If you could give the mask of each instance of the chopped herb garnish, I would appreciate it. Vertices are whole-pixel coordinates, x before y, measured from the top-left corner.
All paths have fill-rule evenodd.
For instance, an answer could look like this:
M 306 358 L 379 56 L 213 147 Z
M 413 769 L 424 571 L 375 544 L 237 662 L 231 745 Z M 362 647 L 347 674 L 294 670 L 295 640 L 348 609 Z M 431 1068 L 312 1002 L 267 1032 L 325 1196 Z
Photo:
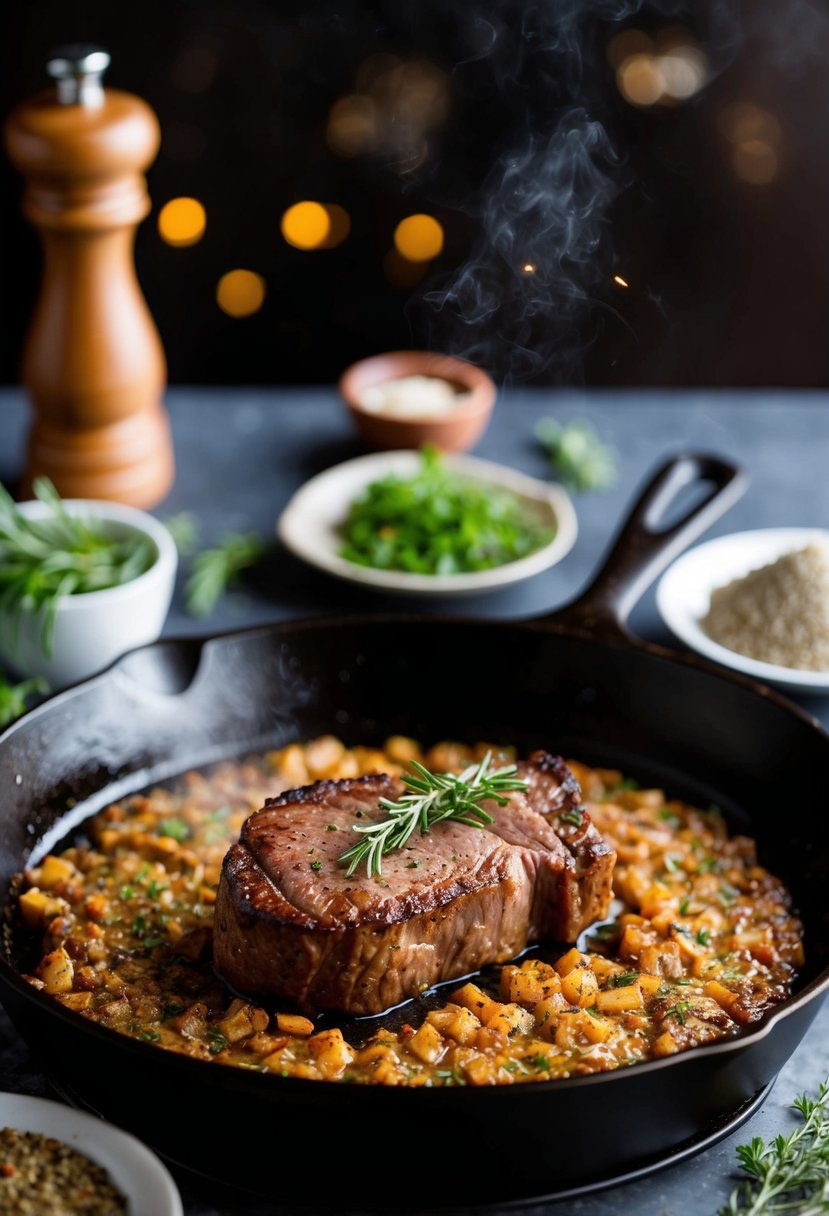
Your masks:
M 147 896 L 151 899 L 156 899 L 167 887 L 162 886 L 153 878 L 147 888 Z
M 687 915 L 691 904 L 691 900 L 690 897 L 685 897 L 679 902 L 678 909 L 680 915 Z
M 209 1026 L 207 1032 L 210 1040 L 208 1045 L 211 1054 L 218 1054 L 230 1045 L 224 1035 L 216 1029 Z
M 697 867 L 697 873 L 705 873 L 718 872 L 722 867 L 722 863 L 718 858 L 709 856 L 702 860 Z
M 664 866 L 666 871 L 670 873 L 675 873 L 681 869 L 681 858 L 668 854 L 664 858 Z
M 165 943 L 165 939 L 160 937 L 144 938 L 143 944 L 146 949 L 152 949 Z
M 423 863 L 419 860 L 414 860 L 408 861 L 407 868 L 419 868 Z
M 157 830 L 157 835 L 164 837 L 169 837 L 181 843 L 190 836 L 190 830 L 188 826 L 184 821 L 177 817 L 169 817 L 162 822 Z
M 139 914 L 134 919 L 131 929 L 132 933 L 142 938 L 146 930 L 146 920 L 144 916 Z
M 678 828 L 681 824 L 681 820 L 670 808 L 666 808 L 659 812 L 658 818 L 662 821 L 666 822 L 671 828 Z
M 315 871 L 320 871 L 322 867 L 322 861 L 318 859 L 310 863 L 310 868 Z
M 435 447 L 425 446 L 420 451 L 420 466 L 413 475 L 388 474 L 370 483 L 350 504 L 342 532 L 341 557 L 360 566 L 431 575 L 447 575 L 491 569 L 516 560 L 539 549 L 553 539 L 554 529 L 541 525 L 519 497 L 511 491 L 456 473 Z
M 120 890 L 120 899 L 127 901 L 133 899 L 136 893 L 134 888 L 126 883 Z
M 679 1001 L 665 1012 L 664 1019 L 674 1017 L 683 1027 L 686 1023 L 687 1014 L 690 1008 L 690 1003 L 685 1001 Z
M 328 824 L 325 831 L 332 832 L 339 830 L 337 824 Z
M 607 984 L 607 988 L 618 988 L 630 986 L 639 979 L 639 973 L 635 971 L 621 974 L 611 975 Z
M 560 815 L 561 820 L 578 827 L 582 825 L 584 814 L 584 810 L 580 807 L 576 807 L 567 810 Z
M 150 1030 L 141 1030 L 139 1036 L 140 1038 L 146 1041 L 155 1042 L 160 1039 L 160 1035 L 158 1032 Z
M 524 1057 L 531 1066 L 540 1071 L 551 1071 L 551 1063 L 547 1055 L 540 1053 L 530 1057 Z
M 707 947 L 710 943 L 710 930 L 703 928 L 696 933 L 695 938 L 696 942 L 703 947 Z

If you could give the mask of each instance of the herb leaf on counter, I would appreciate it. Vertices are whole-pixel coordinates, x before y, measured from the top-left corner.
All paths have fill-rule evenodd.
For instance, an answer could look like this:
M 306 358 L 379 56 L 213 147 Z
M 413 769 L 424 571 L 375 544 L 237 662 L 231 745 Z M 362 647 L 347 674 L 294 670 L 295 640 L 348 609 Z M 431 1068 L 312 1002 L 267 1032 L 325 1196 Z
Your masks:
M 787 1135 L 780 1134 L 767 1143 L 755 1136 L 750 1143 L 738 1146 L 737 1151 L 740 1167 L 749 1176 L 733 1190 L 726 1205 L 720 1209 L 718 1216 L 769 1216 L 773 1213 L 796 1212 L 806 1216 L 829 1210 L 827 1195 L 827 1180 L 829 1173 L 829 1078 L 819 1086 L 817 1097 L 813 1098 L 804 1093 L 795 1098 L 792 1107 L 802 1118 L 802 1123 Z
M 265 541 L 255 533 L 242 534 L 228 533 L 214 547 L 203 550 L 194 558 L 185 586 L 185 598 L 187 610 L 193 616 L 205 616 L 210 613 L 227 590 L 236 584 L 241 573 L 259 562 L 266 553 Z
M 101 590 L 129 582 L 150 569 L 156 557 L 155 547 L 149 539 L 134 532 L 119 536 L 108 533 L 99 521 L 70 514 L 51 481 L 38 477 L 32 486 L 35 497 L 51 509 L 50 513 L 37 519 L 22 513 L 8 491 L 0 484 L 0 608 L 18 622 L 23 613 L 42 614 L 41 644 L 47 657 L 52 654 L 57 603 L 63 596 Z
M 39 694 L 46 694 L 49 690 L 49 686 L 43 678 L 39 677 L 30 678 L 14 685 L 9 682 L 0 669 L 0 728 L 7 726 L 25 713 L 27 708 L 26 702 L 29 697 Z
M 348 865 L 346 875 L 350 878 L 362 861 L 366 861 L 368 877 L 382 874 L 382 855 L 402 849 L 417 827 L 424 834 L 435 824 L 450 819 L 470 826 L 481 827 L 493 822 L 493 816 L 479 805 L 488 799 L 504 806 L 507 801 L 506 792 L 527 789 L 529 783 L 516 777 L 517 767 L 513 764 L 497 770 L 491 770 L 492 753 L 488 752 L 482 760 L 469 766 L 461 774 L 433 773 L 414 760 L 410 762 L 415 773 L 404 773 L 401 778 L 411 791 L 395 802 L 384 798 L 379 799 L 379 806 L 388 812 L 388 818 L 371 824 L 352 827 L 363 838 L 339 856 L 339 864 Z
M 199 531 L 198 522 L 193 514 L 188 511 L 184 511 L 169 517 L 163 521 L 175 544 L 178 552 L 183 557 L 191 556 L 197 548 Z
M 607 489 L 615 483 L 617 473 L 615 456 L 612 448 L 601 440 L 592 425 L 586 421 L 574 421 L 564 425 L 551 417 L 539 420 L 536 430 L 536 435 L 544 448 L 553 468 L 564 485 L 573 492 Z
M 508 491 L 460 476 L 447 466 L 436 449 L 427 445 L 421 449 L 421 468 L 410 478 L 391 473 L 369 484 L 351 504 L 343 530 L 342 557 L 361 566 L 426 574 L 445 575 L 490 569 L 515 560 L 542 547 L 553 538 L 553 529 L 542 526 L 526 509 L 519 498 Z

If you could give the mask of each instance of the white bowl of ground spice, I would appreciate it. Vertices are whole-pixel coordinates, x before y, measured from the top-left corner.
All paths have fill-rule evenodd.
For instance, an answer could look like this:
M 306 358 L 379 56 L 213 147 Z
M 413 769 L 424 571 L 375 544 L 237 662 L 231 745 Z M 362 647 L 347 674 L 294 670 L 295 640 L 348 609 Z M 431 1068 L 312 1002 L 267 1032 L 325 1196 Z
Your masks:
M 182 1216 L 183 1208 L 179 1191 L 169 1171 L 157 1156 L 137 1138 L 94 1115 L 49 1099 L 5 1092 L 0 1093 L 0 1213 L 39 1216 L 59 1212 L 61 1216 L 157 1216 Z
M 696 546 L 676 561 L 662 577 L 656 591 L 657 604 L 664 621 L 678 639 L 705 657 L 773 686 L 795 693 L 829 693 L 829 531 L 812 528 L 781 527 L 726 535 Z

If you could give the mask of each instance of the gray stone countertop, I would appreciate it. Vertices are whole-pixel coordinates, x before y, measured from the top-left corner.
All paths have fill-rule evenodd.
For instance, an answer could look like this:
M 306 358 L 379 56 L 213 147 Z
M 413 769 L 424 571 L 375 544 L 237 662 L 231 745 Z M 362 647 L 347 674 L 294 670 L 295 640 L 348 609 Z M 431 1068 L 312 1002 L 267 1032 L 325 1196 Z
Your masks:
M 829 527 L 829 479 L 825 471 L 829 442 L 829 392 L 707 391 L 585 391 L 532 389 L 501 392 L 492 422 L 473 453 L 545 478 L 551 471 L 533 432 L 540 417 L 589 420 L 617 452 L 619 476 L 613 489 L 574 496 L 579 528 L 575 546 L 559 565 L 517 587 L 463 602 L 463 611 L 479 618 L 521 618 L 544 614 L 569 601 L 590 580 L 638 489 L 665 457 L 684 451 L 712 453 L 737 461 L 749 475 L 749 490 L 707 534 L 705 538 L 746 529 L 788 525 Z M 256 531 L 272 537 L 277 518 L 294 491 L 313 474 L 363 452 L 333 388 L 173 388 L 167 394 L 177 461 L 176 481 L 169 497 L 153 511 L 162 520 L 186 509 L 200 524 L 200 544 L 209 544 L 226 531 Z M 813 1091 L 829 1072 L 829 1007 L 824 1006 L 758 1111 L 737 1130 L 699 1154 L 640 1179 L 577 1197 L 525 1208 L 526 1216 L 603 1216 L 629 1212 L 641 1216 L 714 1216 L 737 1180 L 735 1147 L 755 1136 L 768 1137 L 795 1126 L 789 1103 L 798 1092 Z M 376 592 L 358 589 L 303 566 L 287 554 L 277 553 L 262 579 L 228 595 L 207 622 L 187 616 L 183 600 L 183 570 L 164 632 L 169 637 L 231 630 L 284 618 L 363 613 L 382 607 Z M 265 1201 L 246 1201 L 174 1169 L 188 1216 L 289 1216 L 285 1209 Z M 22 465 L 28 410 L 18 389 L 0 390 L 0 481 L 13 490 Z M 4 1014 L 0 1016 L 0 1089 L 54 1096 Z M 677 646 L 660 620 L 651 588 L 633 611 L 631 626 L 639 636 Z M 829 726 L 829 697 L 809 697 L 798 702 Z M 395 601 L 390 607 L 423 611 L 457 610 L 457 604 Z

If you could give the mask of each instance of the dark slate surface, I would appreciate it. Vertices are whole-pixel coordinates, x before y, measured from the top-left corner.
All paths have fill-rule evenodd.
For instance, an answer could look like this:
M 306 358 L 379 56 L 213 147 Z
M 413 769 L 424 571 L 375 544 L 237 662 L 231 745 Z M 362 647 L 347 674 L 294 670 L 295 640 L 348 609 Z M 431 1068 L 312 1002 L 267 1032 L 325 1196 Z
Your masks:
M 829 481 L 825 472 L 829 445 L 829 395 L 820 393 L 512 390 L 501 394 L 491 426 L 474 453 L 542 477 L 550 472 L 533 432 L 540 417 L 588 418 L 617 450 L 620 476 L 613 490 L 575 497 L 580 532 L 574 548 L 558 567 L 516 588 L 463 602 L 463 611 L 479 617 L 516 618 L 543 614 L 565 603 L 589 582 L 637 489 L 664 458 L 681 451 L 711 452 L 737 461 L 749 474 L 749 490 L 706 537 L 768 525 L 829 526 Z M 324 389 L 173 389 L 168 398 L 177 458 L 177 479 L 170 496 L 154 511 L 161 519 L 187 509 L 199 519 L 202 545 L 229 531 L 255 530 L 272 537 L 277 517 L 295 489 L 316 472 L 362 452 L 334 390 Z M 697 1155 L 643 1179 L 581 1197 L 524 1209 L 531 1216 L 605 1216 L 626 1211 L 642 1216 L 713 1216 L 735 1183 L 735 1146 L 755 1135 L 768 1137 L 793 1125 L 789 1105 L 798 1091 L 814 1089 L 829 1072 L 829 1009 L 825 1006 L 760 1108 L 742 1127 Z M 370 611 L 382 606 L 375 593 L 358 590 L 306 568 L 278 550 L 250 588 L 231 594 L 208 621 L 195 621 L 183 609 L 181 577 L 165 632 L 169 636 L 228 630 L 278 619 Z M 288 1216 L 286 1210 L 267 1202 L 249 1202 L 175 1170 L 188 1216 Z M 0 1013 L 0 1089 L 54 1096 L 5 1016 Z M 19 391 L 0 390 L 0 481 L 13 489 L 21 467 L 28 411 Z M 632 628 L 643 637 L 671 642 L 657 615 L 652 591 L 646 594 L 632 615 Z M 799 702 L 829 726 L 829 697 L 812 697 Z M 394 601 L 393 607 L 427 611 L 458 610 L 458 604 Z

